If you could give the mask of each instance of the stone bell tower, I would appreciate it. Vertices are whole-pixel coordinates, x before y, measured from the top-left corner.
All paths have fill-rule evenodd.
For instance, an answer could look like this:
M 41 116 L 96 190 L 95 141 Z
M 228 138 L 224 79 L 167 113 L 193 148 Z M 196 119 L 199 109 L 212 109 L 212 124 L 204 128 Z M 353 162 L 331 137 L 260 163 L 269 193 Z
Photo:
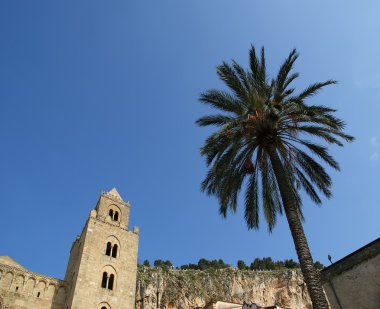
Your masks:
M 135 309 L 135 295 L 139 231 L 136 226 L 132 231 L 128 230 L 130 206 L 129 202 L 124 202 L 115 188 L 108 192 L 102 193 L 95 208 L 91 212 L 81 234 L 73 243 L 67 268 L 65 279 L 70 285 L 65 309 Z

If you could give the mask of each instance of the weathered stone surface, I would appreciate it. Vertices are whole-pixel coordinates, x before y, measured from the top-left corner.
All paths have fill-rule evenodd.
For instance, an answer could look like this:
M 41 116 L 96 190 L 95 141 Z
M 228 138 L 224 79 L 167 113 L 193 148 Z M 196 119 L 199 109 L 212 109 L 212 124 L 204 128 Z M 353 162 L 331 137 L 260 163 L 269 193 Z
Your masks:
M 0 256 L 0 309 L 90 309 L 94 308 L 119 309 L 133 309 L 135 304 L 135 294 L 138 248 L 138 228 L 128 230 L 130 204 L 123 201 L 115 188 L 108 192 L 102 193 L 95 208 L 91 212 L 80 236 L 76 238 L 71 249 L 68 266 L 64 280 L 60 280 L 29 271 L 8 256 Z
M 363 308 L 380 308 L 380 237 L 374 241 L 368 244 L 326 268 L 322 272 L 322 276 L 323 286 L 331 306 L 333 309 L 346 308 L 344 309 Z
M 146 268 L 142 267 L 138 271 L 136 291 L 136 309 L 192 309 L 201 308 L 211 301 L 221 300 L 238 303 L 249 302 L 254 302 L 263 306 L 270 306 L 277 305 L 283 308 L 295 309 L 311 309 L 311 302 L 302 276 L 299 270 L 271 271 L 241 271 L 233 268 L 209 271 L 189 270 L 164 270 L 157 268 Z

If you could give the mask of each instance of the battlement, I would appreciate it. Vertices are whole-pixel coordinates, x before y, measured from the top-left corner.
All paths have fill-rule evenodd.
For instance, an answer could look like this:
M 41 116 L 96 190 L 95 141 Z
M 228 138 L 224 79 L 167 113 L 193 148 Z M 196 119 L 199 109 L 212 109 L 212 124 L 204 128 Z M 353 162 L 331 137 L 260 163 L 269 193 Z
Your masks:
M 121 197 L 115 188 L 114 187 L 111 191 L 107 192 L 103 191 L 101 192 L 101 196 L 103 196 L 115 202 L 120 203 L 126 206 L 129 206 L 130 208 L 130 202 L 128 201 L 125 202 Z

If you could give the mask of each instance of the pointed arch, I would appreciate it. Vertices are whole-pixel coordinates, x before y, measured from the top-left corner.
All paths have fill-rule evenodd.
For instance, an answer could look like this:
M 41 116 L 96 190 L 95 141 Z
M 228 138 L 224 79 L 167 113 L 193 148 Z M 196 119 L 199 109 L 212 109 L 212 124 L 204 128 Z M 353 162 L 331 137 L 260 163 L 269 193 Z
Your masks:
M 99 302 L 98 308 L 101 309 L 111 309 L 111 307 L 109 303 L 105 302 L 101 302 L 100 304 Z
M 119 222 L 120 222 L 122 213 L 120 208 L 116 205 L 115 204 L 111 204 L 109 207 L 109 216 L 110 216 L 112 221 Z
M 102 271 L 102 276 L 101 287 L 107 289 L 111 290 L 115 290 L 117 282 L 117 275 L 116 271 L 114 267 L 110 265 L 108 265 L 104 267 Z
M 11 286 L 12 282 L 14 278 L 14 273 L 10 271 L 9 271 L 5 273 L 5 274 L 0 282 L 0 284 L 1 288 L 5 290 L 9 290 Z
M 120 256 L 121 248 L 119 239 L 116 236 L 112 235 L 111 235 L 107 238 L 106 243 L 107 241 L 106 250 L 106 255 L 111 257 L 114 258 L 120 258 Z M 108 250 L 109 246 L 111 246 L 109 250 L 109 252 Z M 108 252 L 110 253 L 108 255 L 107 251 Z M 110 245 L 108 244 L 109 242 L 110 244 Z

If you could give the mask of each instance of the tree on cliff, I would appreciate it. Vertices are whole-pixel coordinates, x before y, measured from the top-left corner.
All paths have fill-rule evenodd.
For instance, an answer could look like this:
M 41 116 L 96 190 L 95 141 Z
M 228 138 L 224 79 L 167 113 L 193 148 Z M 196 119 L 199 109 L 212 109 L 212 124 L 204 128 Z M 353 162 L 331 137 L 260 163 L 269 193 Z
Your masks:
M 327 302 L 321 284 L 319 272 L 315 269 L 302 224 L 303 218 L 300 192 L 302 188 L 316 204 L 321 204 L 320 191 L 327 197 L 331 197 L 331 179 L 321 164 L 315 160 L 315 156 L 334 169 L 339 171 L 339 165 L 329 153 L 326 147 L 315 142 L 318 138 L 329 144 L 343 145 L 340 139 L 352 141 L 353 137 L 344 133 L 344 122 L 334 116 L 335 109 L 319 105 L 308 105 L 305 101 L 325 86 L 337 83 L 332 80 L 313 84 L 297 95 L 294 88 L 289 87 L 299 74 L 292 72 L 293 65 L 298 56 L 296 50 L 292 51 L 282 64 L 276 77 L 270 81 L 266 71 L 264 48 L 258 56 L 253 46 L 250 50 L 250 68 L 246 70 L 233 60 L 231 65 L 225 62 L 217 67 L 217 73 L 222 81 L 229 87 L 228 91 L 211 89 L 201 94 L 199 101 L 219 110 L 220 114 L 203 116 L 196 123 L 201 126 L 216 126 L 218 130 L 207 138 L 201 150 L 201 155 L 205 157 L 209 170 L 202 184 L 202 190 L 219 198 L 220 214 L 225 217 L 228 211 L 236 212 L 239 193 L 245 187 L 245 219 L 249 229 L 257 229 L 259 225 L 259 207 L 262 207 L 270 232 L 275 225 L 278 214 L 285 213 L 288 222 L 302 270 L 314 308 L 328 308 Z
M 154 267 L 165 269 L 172 269 L 173 267 L 172 263 L 168 260 L 164 261 L 160 259 L 154 261 Z
M 237 268 L 240 270 L 245 270 L 249 269 L 245 262 L 242 260 L 238 260 L 237 263 Z
M 143 265 L 143 266 L 148 267 L 150 267 L 150 263 L 149 260 L 144 260 Z

